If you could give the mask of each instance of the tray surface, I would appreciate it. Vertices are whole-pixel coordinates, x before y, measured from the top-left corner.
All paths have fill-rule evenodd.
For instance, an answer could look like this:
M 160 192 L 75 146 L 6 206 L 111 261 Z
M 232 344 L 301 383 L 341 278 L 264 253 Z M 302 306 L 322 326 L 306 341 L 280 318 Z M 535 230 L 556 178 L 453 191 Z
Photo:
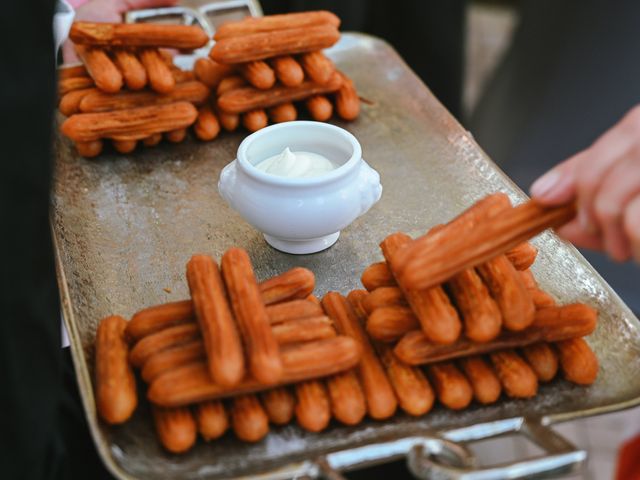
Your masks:
M 378 244 L 387 234 L 400 230 L 416 237 L 434 224 L 444 222 L 489 192 L 504 191 L 517 203 L 526 197 L 504 176 L 388 45 L 378 39 L 358 34 L 344 34 L 341 42 L 329 52 L 336 64 L 354 79 L 361 96 L 373 103 L 363 106 L 360 118 L 352 123 L 336 123 L 352 132 L 362 145 L 365 160 L 380 173 L 384 190 L 381 202 L 343 231 L 335 246 L 316 255 L 292 256 L 271 249 L 260 235 L 223 202 L 216 191 L 220 170 L 232 159 L 244 134 L 223 134 L 213 142 L 203 143 L 190 139 L 181 144 L 139 150 L 131 155 L 105 154 L 91 161 L 78 157 L 69 141 L 58 137 L 52 219 L 64 313 L 84 404 L 96 443 L 109 468 L 121 478 L 167 479 L 188 478 L 225 478 L 270 470 L 329 452 L 375 442 L 472 425 L 481 422 L 523 416 L 558 421 L 630 406 L 640 401 L 640 323 L 578 252 L 547 232 L 533 241 L 541 250 L 533 269 L 541 285 L 562 303 L 585 302 L 598 308 L 601 314 L 597 331 L 589 339 L 602 364 L 598 381 L 587 389 L 558 380 L 542 387 L 537 397 L 527 401 L 502 401 L 490 407 L 475 407 L 457 413 L 438 408 L 419 420 L 399 414 L 383 423 L 369 421 L 351 428 L 335 425 L 321 434 L 308 434 L 294 426 L 273 429 L 266 439 L 252 446 L 236 441 L 231 434 L 208 445 L 201 441 L 186 455 L 176 456 L 165 453 L 157 442 L 145 401 L 128 424 L 115 428 L 106 427 L 97 420 L 92 390 L 94 333 L 99 320 L 110 313 L 128 317 L 145 306 L 188 298 L 184 266 L 193 253 L 207 253 L 218 259 L 228 247 L 238 245 L 248 250 L 260 280 L 295 266 L 305 266 L 316 273 L 318 296 L 332 289 L 344 293 L 360 287 L 359 278 L 366 265 L 382 259 Z

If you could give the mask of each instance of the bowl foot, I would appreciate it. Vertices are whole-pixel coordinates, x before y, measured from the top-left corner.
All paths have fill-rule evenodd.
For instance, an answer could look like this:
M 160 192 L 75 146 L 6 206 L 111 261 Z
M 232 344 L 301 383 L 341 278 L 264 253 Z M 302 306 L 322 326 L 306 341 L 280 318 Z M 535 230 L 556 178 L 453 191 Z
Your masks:
M 264 234 L 265 241 L 274 248 L 285 253 L 296 254 L 309 254 L 318 252 L 326 249 L 332 246 L 339 238 L 340 232 L 336 232 L 328 235 L 311 239 L 299 240 L 293 240 L 283 239 Z

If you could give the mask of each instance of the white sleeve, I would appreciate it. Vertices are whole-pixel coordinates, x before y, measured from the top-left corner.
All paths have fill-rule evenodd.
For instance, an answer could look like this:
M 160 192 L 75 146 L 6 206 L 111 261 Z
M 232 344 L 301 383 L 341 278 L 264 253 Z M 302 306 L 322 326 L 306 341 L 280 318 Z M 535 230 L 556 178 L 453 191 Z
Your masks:
M 53 27 L 55 50 L 56 53 L 67 38 L 75 15 L 74 9 L 64 0 L 57 0 L 55 10 L 53 21 Z
M 70 28 L 75 16 L 75 10 L 64 0 L 57 0 L 53 21 L 54 44 L 55 48 L 54 55 L 56 54 L 68 36 Z M 61 315 L 61 333 L 62 347 L 69 347 L 69 338 Z

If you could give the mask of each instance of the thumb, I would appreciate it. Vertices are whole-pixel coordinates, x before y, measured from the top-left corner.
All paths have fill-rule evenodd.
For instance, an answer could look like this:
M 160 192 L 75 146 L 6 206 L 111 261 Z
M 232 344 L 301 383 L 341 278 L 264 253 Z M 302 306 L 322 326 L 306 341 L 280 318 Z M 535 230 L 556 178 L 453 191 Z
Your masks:
M 557 165 L 535 181 L 530 188 L 531 197 L 546 205 L 561 205 L 567 203 L 576 197 L 576 169 L 582 157 L 582 152 L 574 156 Z

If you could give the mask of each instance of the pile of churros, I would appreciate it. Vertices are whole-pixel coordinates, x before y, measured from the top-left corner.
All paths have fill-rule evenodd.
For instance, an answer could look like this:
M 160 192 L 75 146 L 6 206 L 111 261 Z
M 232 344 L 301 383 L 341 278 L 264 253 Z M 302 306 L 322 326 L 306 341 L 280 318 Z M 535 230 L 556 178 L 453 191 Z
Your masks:
M 497 401 L 502 390 L 510 397 L 524 398 L 536 395 L 538 383 L 552 380 L 560 368 L 566 379 L 574 383 L 587 385 L 596 380 L 598 361 L 583 337 L 594 332 L 598 312 L 584 304 L 558 306 L 552 296 L 540 289 L 529 267 L 534 263 L 538 251 L 525 240 L 548 227 L 561 225 L 574 215 L 574 206 L 548 210 L 530 202 L 514 208 L 505 194 L 494 194 L 480 201 L 448 224 L 434 228 L 424 236 L 414 240 L 402 233 L 392 234 L 383 240 L 381 247 L 385 260 L 367 267 L 360 279 L 368 292 L 356 292 L 369 335 L 385 349 L 393 349 L 394 357 L 407 366 L 429 365 L 427 371 L 437 389 L 443 378 L 459 385 L 455 394 L 441 400 L 448 408 L 465 408 L 473 399 L 484 404 Z
M 360 101 L 352 81 L 335 67 L 321 50 L 338 42 L 340 20 L 330 12 L 318 11 L 254 18 L 223 24 L 215 34 L 216 43 L 210 53 L 210 58 L 200 58 L 195 62 L 193 71 L 184 71 L 176 67 L 168 49 L 192 50 L 205 46 L 209 39 L 202 29 L 192 26 L 149 24 L 121 24 L 74 22 L 69 35 L 83 64 L 59 69 L 59 111 L 68 118 L 61 126 L 62 133 L 74 141 L 80 155 L 93 158 L 102 152 L 105 138 L 110 140 L 118 153 L 131 153 L 140 142 L 147 147 L 155 146 L 164 138 L 170 142 L 182 142 L 190 125 L 198 139 L 207 141 L 216 138 L 222 128 L 233 132 L 242 124 L 250 133 L 267 126 L 270 121 L 276 123 L 298 119 L 298 111 L 293 102 L 303 102 L 312 119 L 325 122 L 333 116 L 334 108 L 339 118 L 354 120 L 360 112 Z
M 198 59 L 194 68 L 197 78 L 211 88 L 217 91 L 217 110 L 223 129 L 234 130 L 241 122 L 248 131 L 255 131 L 268 125 L 269 121 L 276 123 L 298 119 L 298 112 L 294 102 L 302 102 L 313 120 L 328 121 L 335 111 L 339 117 L 345 120 L 354 120 L 360 112 L 360 101 L 352 81 L 336 69 L 332 61 L 323 54 L 322 49 L 332 46 L 339 40 L 340 19 L 328 11 L 316 11 L 254 18 L 249 17 L 237 22 L 223 24 L 214 35 L 216 42 L 210 53 L 210 58 Z
M 59 69 L 59 108 L 62 114 L 69 117 L 61 126 L 62 133 L 74 141 L 78 151 L 82 156 L 93 157 L 102 153 L 104 139 L 111 140 L 116 151 L 126 153 L 132 152 L 140 141 L 146 146 L 155 146 L 164 138 L 171 142 L 181 142 L 186 136 L 187 128 L 193 125 L 196 136 L 204 140 L 211 140 L 219 133 L 219 126 L 208 105 L 210 89 L 196 80 L 193 72 L 181 70 L 174 65 L 171 55 L 164 48 L 191 50 L 207 45 L 208 37 L 201 28 L 190 26 L 143 24 L 119 24 L 75 22 L 69 33 L 83 65 Z
M 223 255 L 220 266 L 208 255 L 196 255 L 187 263 L 187 279 L 192 299 L 148 308 L 136 313 L 129 322 L 119 316 L 110 316 L 101 321 L 96 336 L 96 397 L 98 413 L 109 424 L 124 423 L 138 406 L 134 368 L 148 385 L 147 396 L 152 404 L 159 438 L 168 451 L 179 452 L 189 449 L 195 443 L 197 430 L 207 440 L 219 437 L 230 426 L 238 437 L 246 441 L 257 441 L 267 434 L 269 420 L 276 424 L 288 423 L 294 414 L 301 425 L 311 430 L 322 429 L 322 418 L 317 415 L 317 392 L 326 393 L 324 384 L 315 379 L 345 372 L 357 365 L 362 350 L 354 339 L 338 333 L 312 293 L 315 283 L 314 273 L 302 268 L 295 268 L 261 283 L 257 283 L 247 252 L 233 247 Z M 355 383 L 353 372 L 336 376 L 337 385 Z M 297 382 L 294 394 L 277 386 Z M 328 387 L 336 398 L 344 390 Z M 220 400 L 233 397 L 225 408 Z M 254 393 L 264 391 L 262 403 Z M 346 406 L 339 402 L 338 410 Z
M 167 450 L 178 454 L 192 448 L 199 433 L 206 441 L 218 438 L 230 429 L 242 441 L 255 442 L 267 435 L 270 425 L 286 425 L 294 420 L 307 431 L 320 432 L 333 421 L 354 426 L 367 417 L 378 421 L 390 418 L 399 409 L 414 417 L 428 413 L 437 401 L 449 409 L 461 410 L 473 403 L 494 404 L 503 393 L 510 398 L 527 398 L 536 395 L 539 383 L 551 381 L 560 370 L 568 381 L 582 385 L 592 384 L 598 373 L 598 360 L 583 338 L 596 328 L 597 312 L 586 304 L 560 305 L 539 287 L 530 269 L 538 253 L 526 240 L 546 228 L 561 225 L 573 216 L 573 206 L 547 209 L 530 202 L 513 208 L 505 195 L 495 194 L 480 201 L 449 223 L 435 228 L 415 241 L 401 233 L 392 234 L 380 244 L 386 261 L 371 265 L 361 276 L 366 290 L 351 291 L 346 298 L 337 292 L 329 292 L 319 301 L 313 294 L 315 279 L 311 271 L 298 267 L 258 284 L 246 251 L 233 247 L 222 256 L 220 270 L 211 256 L 195 255 L 186 266 L 191 299 L 143 309 L 127 321 L 118 315 L 105 318 L 99 325 L 96 338 L 96 397 L 99 416 L 109 424 L 124 423 L 137 407 L 136 369 L 146 386 L 159 439 Z M 426 257 L 429 261 L 430 277 L 408 273 Z M 489 232 L 493 235 L 487 246 L 474 242 Z M 469 249 L 469 253 L 452 255 L 459 248 Z M 433 282 L 443 274 L 445 282 Z

